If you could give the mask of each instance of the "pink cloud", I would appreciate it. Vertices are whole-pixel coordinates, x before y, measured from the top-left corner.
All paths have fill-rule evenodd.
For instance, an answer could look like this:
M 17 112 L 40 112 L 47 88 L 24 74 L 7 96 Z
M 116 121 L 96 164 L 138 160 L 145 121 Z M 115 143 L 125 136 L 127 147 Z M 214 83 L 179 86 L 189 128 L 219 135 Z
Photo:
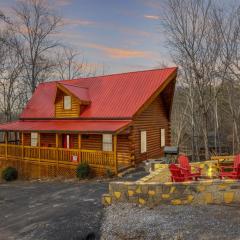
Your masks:
M 159 20 L 159 16 L 153 15 L 144 15 L 144 18 L 152 20 Z
M 150 52 L 146 51 L 135 50 L 131 49 L 116 48 L 108 47 L 103 45 L 92 43 L 88 43 L 90 44 L 86 44 L 87 47 L 97 49 L 104 52 L 106 55 L 112 58 L 147 58 L 151 57 L 152 54 Z

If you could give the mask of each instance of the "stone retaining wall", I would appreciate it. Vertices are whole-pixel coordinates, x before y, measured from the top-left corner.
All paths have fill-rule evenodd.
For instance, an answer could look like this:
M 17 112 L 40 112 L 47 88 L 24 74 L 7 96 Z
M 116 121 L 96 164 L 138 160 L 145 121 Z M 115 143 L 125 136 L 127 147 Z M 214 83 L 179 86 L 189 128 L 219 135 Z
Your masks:
M 142 205 L 152 206 L 164 204 L 180 205 L 181 204 L 240 204 L 240 181 L 234 180 L 203 180 L 205 181 L 189 182 L 176 183 L 170 182 L 163 183 L 149 182 L 114 182 L 109 184 L 109 194 L 104 194 L 102 198 L 102 202 L 106 206 L 116 202 L 125 202 L 134 203 Z

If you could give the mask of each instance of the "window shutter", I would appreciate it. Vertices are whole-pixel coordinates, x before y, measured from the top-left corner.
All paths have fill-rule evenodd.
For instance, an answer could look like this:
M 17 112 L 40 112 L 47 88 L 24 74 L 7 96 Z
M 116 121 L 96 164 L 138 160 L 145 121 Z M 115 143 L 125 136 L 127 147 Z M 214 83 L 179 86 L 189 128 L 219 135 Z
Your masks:
M 146 131 L 141 131 L 141 153 L 145 153 L 147 150 L 147 136 Z
M 164 147 L 165 145 L 165 129 L 161 129 L 161 147 Z

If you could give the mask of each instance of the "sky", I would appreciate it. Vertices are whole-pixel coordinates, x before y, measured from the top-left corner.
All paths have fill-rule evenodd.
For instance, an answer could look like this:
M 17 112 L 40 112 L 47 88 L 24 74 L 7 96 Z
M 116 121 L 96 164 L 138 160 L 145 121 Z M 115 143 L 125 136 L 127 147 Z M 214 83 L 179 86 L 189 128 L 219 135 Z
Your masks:
M 89 65 L 97 65 L 100 69 L 104 64 L 104 69 L 105 73 L 114 73 L 150 69 L 158 67 L 163 64 L 172 66 L 170 55 L 166 45 L 166 41 L 160 21 L 161 17 L 160 14 L 163 9 L 163 0 L 49 0 L 54 2 L 54 7 L 62 16 L 66 24 L 57 35 L 64 44 L 70 46 L 80 52 Z M 17 0 L 0 0 L 0 9 L 4 11 L 8 11 L 9 7 L 15 5 Z

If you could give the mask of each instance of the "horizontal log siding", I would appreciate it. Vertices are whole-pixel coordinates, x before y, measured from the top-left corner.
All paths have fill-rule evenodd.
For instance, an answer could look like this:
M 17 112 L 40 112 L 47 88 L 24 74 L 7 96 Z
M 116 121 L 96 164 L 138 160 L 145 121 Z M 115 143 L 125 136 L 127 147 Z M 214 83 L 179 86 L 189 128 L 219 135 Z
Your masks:
M 117 138 L 117 153 L 118 163 L 119 167 L 123 167 L 132 165 L 130 157 L 131 153 L 130 143 L 129 136 L 130 135 L 118 135 Z
M 56 147 L 56 134 L 54 133 L 41 133 L 40 136 L 40 145 L 43 147 Z
M 101 152 L 102 148 L 102 135 L 98 134 L 99 135 L 95 134 L 90 134 L 88 135 L 82 135 L 81 144 L 81 148 L 83 149 L 96 150 L 100 150 Z
M 64 100 L 64 96 L 66 96 L 68 95 L 62 92 L 63 91 L 58 90 L 57 93 L 57 95 L 55 103 L 55 114 L 56 118 L 62 118 L 69 117 L 67 118 L 75 117 L 79 117 L 80 113 L 80 105 L 78 101 L 75 97 L 72 97 L 72 108 L 69 110 L 64 110 L 63 104 Z
M 27 146 L 31 146 L 31 133 L 24 133 L 24 145 Z
M 166 142 L 165 143 L 166 145 L 170 145 L 170 124 L 167 116 L 167 112 L 161 96 L 158 96 L 144 111 L 134 118 L 133 123 L 132 135 L 133 141 L 133 149 L 136 163 L 146 159 L 158 157 L 163 156 L 163 149 L 160 144 L 161 134 L 161 128 L 165 129 Z M 147 131 L 147 153 L 141 154 L 140 131 Z

